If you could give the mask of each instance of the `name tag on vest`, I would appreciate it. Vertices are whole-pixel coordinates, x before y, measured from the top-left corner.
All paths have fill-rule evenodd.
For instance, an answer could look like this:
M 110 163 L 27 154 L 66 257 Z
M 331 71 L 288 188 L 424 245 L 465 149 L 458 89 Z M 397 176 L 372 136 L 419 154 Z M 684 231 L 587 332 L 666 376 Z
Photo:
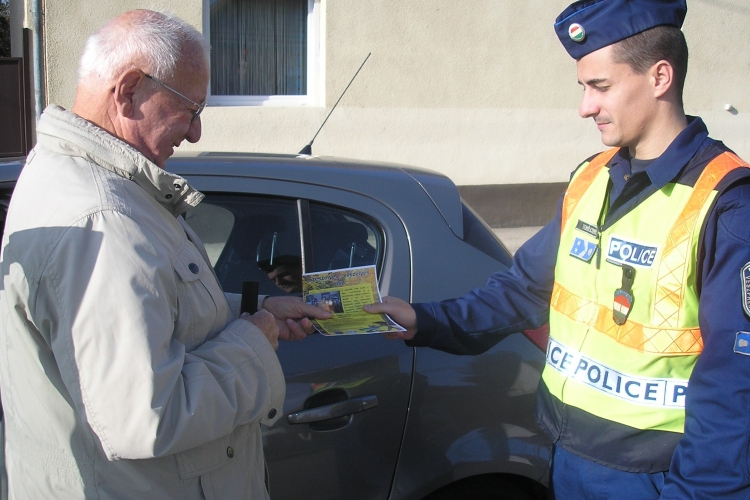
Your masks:
M 547 367 L 555 369 L 566 377 L 591 387 L 601 392 L 636 404 L 667 408 L 684 408 L 688 384 L 687 380 L 660 378 L 637 377 L 626 374 L 585 356 L 550 337 L 548 345 L 546 360 Z
M 651 268 L 658 252 L 658 247 L 627 240 L 613 235 L 609 241 L 606 260 L 611 263 L 620 265 L 623 264 Z
M 598 229 L 596 225 L 587 223 L 579 219 L 576 226 L 576 229 L 583 232 L 588 234 L 597 239 L 599 238 L 599 233 Z

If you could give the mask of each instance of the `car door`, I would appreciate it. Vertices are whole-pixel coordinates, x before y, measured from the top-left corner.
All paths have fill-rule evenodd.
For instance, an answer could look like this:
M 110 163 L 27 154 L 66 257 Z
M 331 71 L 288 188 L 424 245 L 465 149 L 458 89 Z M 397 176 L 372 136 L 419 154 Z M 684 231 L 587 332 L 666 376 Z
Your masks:
M 275 499 L 332 499 L 336 498 L 383 499 L 389 496 L 407 413 L 413 366 L 413 350 L 401 342 L 388 341 L 379 335 L 328 337 L 315 334 L 300 342 L 282 342 L 277 352 L 286 376 L 287 390 L 283 418 L 263 434 L 269 472 L 271 496 Z M 197 209 L 186 213 L 186 219 L 204 241 L 224 291 L 240 293 L 242 280 L 258 280 L 260 294 L 298 294 L 296 277 L 303 269 L 308 272 L 371 264 L 376 264 L 382 293 L 409 299 L 410 265 L 408 238 L 400 219 L 389 208 L 370 198 L 335 188 L 289 181 L 196 175 L 187 177 L 190 183 L 207 196 Z

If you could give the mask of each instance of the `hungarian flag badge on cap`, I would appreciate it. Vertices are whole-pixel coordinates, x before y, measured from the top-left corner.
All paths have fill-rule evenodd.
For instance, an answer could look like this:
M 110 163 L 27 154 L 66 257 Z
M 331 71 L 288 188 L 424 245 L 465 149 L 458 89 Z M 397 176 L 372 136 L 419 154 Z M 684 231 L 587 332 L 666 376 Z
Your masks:
M 668 25 L 680 28 L 684 20 L 687 10 L 686 0 L 579 0 L 568 7 L 557 17 L 554 28 L 558 37 L 568 53 L 575 59 L 579 59 L 590 53 L 641 32 L 660 25 Z
M 585 37 L 585 31 L 581 25 L 577 23 L 573 23 L 569 26 L 568 31 L 569 37 L 574 41 L 580 43 L 584 41 Z

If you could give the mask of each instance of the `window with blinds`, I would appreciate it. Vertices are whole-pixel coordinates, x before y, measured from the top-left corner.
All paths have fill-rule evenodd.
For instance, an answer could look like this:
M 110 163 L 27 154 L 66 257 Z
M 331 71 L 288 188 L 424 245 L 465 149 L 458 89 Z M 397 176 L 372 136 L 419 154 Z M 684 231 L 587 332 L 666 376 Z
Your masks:
M 210 4 L 209 13 L 209 36 L 211 47 L 211 75 L 210 92 L 212 103 L 225 104 L 243 104 L 270 100 L 278 96 L 291 96 L 288 102 L 303 102 L 299 98 L 308 96 L 311 92 L 310 78 L 311 38 L 317 28 L 313 25 L 315 0 L 208 0 Z

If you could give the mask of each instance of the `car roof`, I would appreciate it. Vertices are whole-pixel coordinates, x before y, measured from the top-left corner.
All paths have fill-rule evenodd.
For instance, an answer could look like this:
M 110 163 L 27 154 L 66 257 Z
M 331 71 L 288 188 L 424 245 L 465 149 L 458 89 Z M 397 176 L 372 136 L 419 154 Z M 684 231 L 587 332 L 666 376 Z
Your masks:
M 403 186 L 405 182 L 417 187 L 427 195 L 448 225 L 459 238 L 463 238 L 463 218 L 460 195 L 456 186 L 448 177 L 428 169 L 385 162 L 372 162 L 343 158 L 296 155 L 222 152 L 177 153 L 167 161 L 167 170 L 182 176 L 195 175 L 219 175 L 288 180 L 343 189 L 365 195 L 392 206 L 397 207 L 404 204 Z
M 463 216 L 459 191 L 453 182 L 444 175 L 424 168 L 384 162 L 372 162 L 345 158 L 276 154 L 224 152 L 189 152 L 176 154 L 167 161 L 167 170 L 180 175 L 218 175 L 278 179 L 328 186 L 363 194 L 395 207 L 404 204 L 403 182 L 412 183 L 427 195 L 450 228 L 459 238 L 463 238 Z M 0 182 L 16 182 L 25 162 L 25 157 L 0 159 Z

